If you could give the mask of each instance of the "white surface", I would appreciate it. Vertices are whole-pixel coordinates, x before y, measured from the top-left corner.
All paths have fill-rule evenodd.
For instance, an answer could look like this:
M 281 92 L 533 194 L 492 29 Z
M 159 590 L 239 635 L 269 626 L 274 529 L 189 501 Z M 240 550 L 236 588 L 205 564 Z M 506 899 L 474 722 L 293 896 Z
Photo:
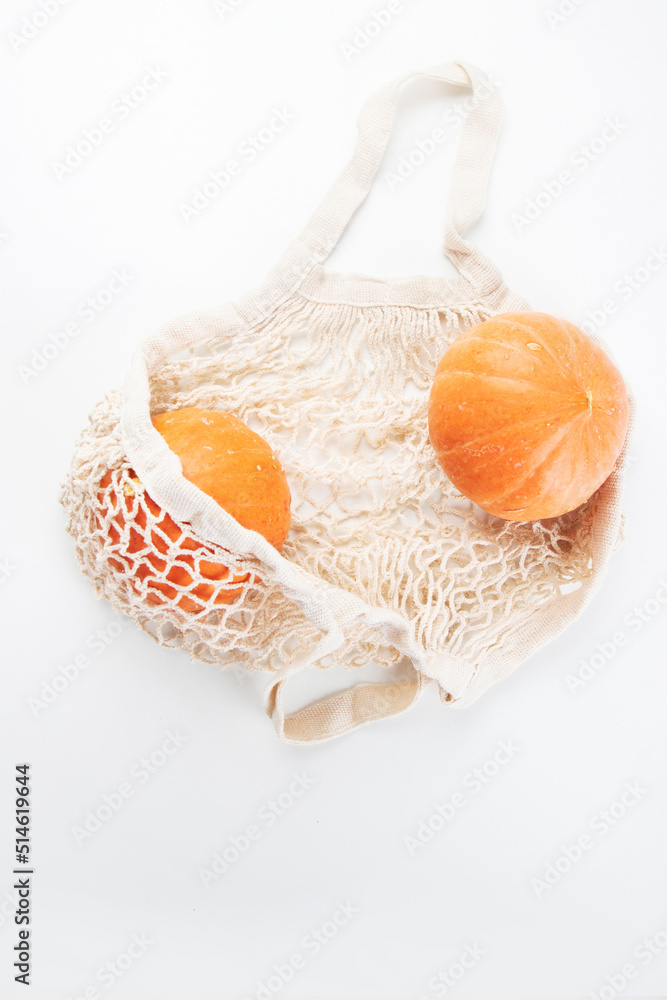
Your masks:
M 665 6 L 657 1 L 581 0 L 558 25 L 547 21 L 557 2 L 404 0 L 389 25 L 347 61 L 342 47 L 383 3 L 242 0 L 220 17 L 213 2 L 69 3 L 16 52 L 9 37 L 39 6 L 14 0 L 1 13 L 4 158 L 0 207 L 4 417 L 0 557 L 12 568 L 0 584 L 4 627 L 0 873 L 0 976 L 3 998 L 27 995 L 11 979 L 16 929 L 5 893 L 13 883 L 13 765 L 26 759 L 33 771 L 33 1000 L 97 996 L 149 1000 L 249 997 L 555 998 L 667 996 L 665 636 L 667 561 L 661 500 L 665 493 L 664 264 L 631 297 L 614 285 L 667 242 L 664 191 Z M 464 713 L 445 709 L 432 688 L 411 713 L 312 749 L 283 746 L 261 710 L 261 685 L 161 650 L 127 624 L 102 654 L 86 646 L 89 637 L 114 619 L 77 571 L 57 497 L 77 436 L 94 401 L 122 380 L 132 349 L 163 320 L 237 296 L 258 282 L 303 223 L 353 150 L 357 110 L 372 90 L 398 74 L 456 58 L 474 61 L 500 83 L 507 107 L 485 214 L 472 235 L 535 307 L 582 323 L 609 298 L 617 308 L 600 329 L 640 403 L 628 483 L 626 541 L 593 605 L 564 635 Z M 382 174 L 331 260 L 332 269 L 391 275 L 447 270 L 438 251 L 454 134 L 394 192 L 383 175 L 434 129 L 457 99 L 419 84 L 407 92 Z M 189 226 L 178 207 L 268 121 L 277 107 L 295 118 Z M 52 164 L 105 116 L 115 126 L 83 164 L 59 182 Z M 71 830 L 125 781 L 134 792 L 95 835 L 79 846 Z M 253 823 L 261 835 L 207 890 L 197 872 Z M 54 333 L 77 319 L 81 333 L 26 385 L 18 372 Z M 566 168 L 574 180 L 531 224 L 518 229 L 512 216 Z M 111 305 L 90 323 L 76 311 L 82 301 L 105 286 L 116 267 L 134 276 Z M 79 653 L 92 661 L 46 710 L 34 715 L 29 703 Z M 431 841 L 411 855 L 405 841 L 458 791 L 464 804 Z M 150 67 L 168 74 L 141 106 L 123 119 L 113 105 Z M 566 679 L 619 631 L 628 639 L 575 694 Z M 589 848 L 552 888 L 538 895 L 534 884 L 570 845 L 587 835 Z M 605 129 L 605 118 L 618 119 L 625 127 L 586 170 L 571 159 Z M 493 757 L 501 739 L 521 748 L 478 792 L 469 773 Z M 266 806 L 305 771 L 314 783 L 271 825 Z M 455 964 L 468 944 L 485 952 L 446 994 L 432 979 Z M 310 935 L 349 900 L 358 910 L 316 954 Z M 170 730 L 188 738 L 147 781 L 140 760 L 158 750 Z M 97 970 L 126 952 L 134 934 L 153 942 L 118 979 Z M 628 782 L 643 789 L 606 834 L 598 813 L 620 799 Z M 303 967 L 278 991 L 257 992 L 297 952 Z

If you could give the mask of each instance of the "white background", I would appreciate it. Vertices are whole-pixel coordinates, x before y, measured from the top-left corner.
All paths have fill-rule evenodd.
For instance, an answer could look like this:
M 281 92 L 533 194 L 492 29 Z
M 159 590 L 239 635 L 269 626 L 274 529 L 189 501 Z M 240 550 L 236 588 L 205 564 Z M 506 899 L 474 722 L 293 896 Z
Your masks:
M 431 979 L 453 967 L 468 944 L 484 954 L 445 995 L 539 1000 L 617 995 L 632 964 L 624 996 L 667 997 L 666 714 L 665 638 L 667 562 L 662 499 L 665 493 L 665 265 L 630 297 L 613 288 L 667 242 L 665 117 L 667 9 L 659 0 L 580 0 L 555 24 L 556 0 L 404 0 L 388 25 L 362 49 L 346 50 L 383 0 L 243 0 L 220 14 L 210 0 L 72 0 L 19 48 L 10 40 L 40 8 L 33 0 L 5 0 L 0 17 L 3 158 L 0 234 L 3 433 L 0 543 L 3 628 L 0 895 L 0 991 L 3 997 L 221 1000 L 244 997 L 434 998 L 445 994 Z M 282 745 L 261 709 L 261 685 L 159 648 L 126 622 L 103 654 L 91 651 L 88 637 L 116 620 L 78 572 L 57 494 L 92 404 L 122 381 L 132 351 L 161 321 L 233 298 L 260 282 L 353 152 L 357 111 L 373 90 L 404 71 L 467 58 L 499 82 L 507 106 L 485 214 L 471 234 L 534 307 L 582 323 L 609 298 L 616 310 L 599 329 L 637 397 L 639 414 L 627 484 L 625 540 L 596 599 L 577 623 L 471 708 L 458 712 L 441 704 L 433 687 L 410 713 L 311 749 Z M 385 276 L 449 270 L 439 252 L 453 138 L 392 192 L 384 176 L 462 100 L 446 88 L 416 86 L 403 96 L 397 127 L 371 197 L 348 229 L 331 266 Z M 13 770 L 17 761 L 30 761 L 33 775 L 33 986 L 13 985 Z M 275 108 L 286 108 L 295 119 L 188 225 L 178 207 L 270 119 Z M 53 167 L 151 67 L 168 76 L 105 140 L 61 181 Z M 20 369 L 108 282 L 115 267 L 133 275 L 127 287 L 44 368 L 26 383 Z M 262 836 L 206 890 L 198 872 L 254 822 Z M 94 835 L 78 845 L 72 830 L 127 780 L 134 793 Z M 466 805 L 422 847 L 410 853 L 406 841 L 458 790 Z M 42 711 L 30 708 L 65 665 L 87 652 L 92 663 Z M 531 199 L 569 167 L 575 180 L 527 225 L 517 220 Z M 607 117 L 623 124 L 619 136 L 583 171 L 572 167 L 576 151 L 602 134 Z M 289 787 L 296 772 L 314 782 L 271 826 L 257 814 Z M 466 776 L 492 758 L 501 739 L 521 749 L 479 791 Z M 303 939 L 333 917 L 342 901 L 359 911 L 316 953 Z M 585 834 L 592 846 L 547 890 L 535 883 Z M 160 750 L 169 730 L 188 739 L 143 783 L 138 761 Z M 619 800 L 628 781 L 642 790 L 606 834 L 599 813 Z M 282 989 L 262 993 L 261 986 L 298 952 L 305 963 Z M 597 652 L 603 665 L 573 694 L 566 680 Z M 135 934 L 153 942 L 129 967 L 125 954 Z M 125 969 L 120 979 L 97 971 L 116 960 Z M 610 657 L 609 641 L 619 629 L 628 641 Z M 649 962 L 642 940 L 658 942 Z

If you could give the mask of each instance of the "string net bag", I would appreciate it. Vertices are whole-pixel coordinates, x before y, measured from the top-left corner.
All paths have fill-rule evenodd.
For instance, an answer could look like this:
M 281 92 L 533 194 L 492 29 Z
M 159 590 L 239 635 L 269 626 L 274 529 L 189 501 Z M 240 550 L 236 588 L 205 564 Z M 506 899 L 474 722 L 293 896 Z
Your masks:
M 358 148 L 316 212 L 259 288 L 218 308 L 169 322 L 143 343 L 133 359 L 125 385 L 97 404 L 79 441 L 62 496 L 78 561 L 95 590 L 162 645 L 184 649 L 192 658 L 267 673 L 265 707 L 282 739 L 294 743 L 319 742 L 409 708 L 428 683 L 436 683 L 444 703 L 465 707 L 558 634 L 581 613 L 599 585 L 622 532 L 621 496 L 625 450 L 611 476 L 585 505 L 559 518 L 514 524 L 486 514 L 461 495 L 443 474 L 428 439 L 427 404 L 435 366 L 458 333 L 499 313 L 529 310 L 529 304 L 507 288 L 498 269 L 464 235 L 483 209 L 502 111 L 498 89 L 470 64 L 453 63 L 396 80 L 373 95 L 360 112 Z M 322 265 L 371 186 L 392 129 L 399 87 L 416 75 L 473 91 L 452 174 L 443 251 L 459 272 L 454 278 L 428 276 L 389 280 L 327 272 Z M 181 463 L 151 423 L 151 415 L 185 407 L 231 412 L 265 439 L 286 471 L 292 494 L 292 525 L 281 555 L 257 532 L 248 530 L 181 474 Z M 369 663 L 388 668 L 385 683 L 359 682 L 287 715 L 283 708 L 283 686 L 296 670 L 326 668 L 332 664 L 348 666 L 353 678 Z

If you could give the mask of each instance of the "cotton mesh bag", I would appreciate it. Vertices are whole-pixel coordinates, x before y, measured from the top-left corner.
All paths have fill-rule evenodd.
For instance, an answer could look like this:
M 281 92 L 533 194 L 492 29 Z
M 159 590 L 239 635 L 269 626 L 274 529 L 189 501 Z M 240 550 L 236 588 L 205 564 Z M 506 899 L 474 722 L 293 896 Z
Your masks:
M 163 645 L 183 649 L 193 658 L 225 666 L 238 665 L 269 675 L 264 705 L 282 739 L 291 743 L 320 742 L 411 707 L 427 683 L 436 683 L 443 703 L 465 707 L 564 629 L 589 603 L 620 540 L 624 450 L 611 476 L 586 504 L 558 518 L 512 524 L 485 514 L 456 490 L 442 472 L 428 439 L 427 404 L 436 364 L 458 333 L 495 315 L 531 308 L 505 285 L 498 269 L 463 235 L 482 213 L 502 112 L 500 93 L 476 67 L 454 62 L 423 73 L 406 75 L 376 92 L 361 109 L 358 148 L 315 213 L 259 288 L 230 303 L 167 323 L 143 343 L 133 359 L 123 390 L 112 392 L 96 406 L 79 441 L 63 494 L 78 561 L 96 592 Z M 369 189 L 380 164 L 394 120 L 399 87 L 417 75 L 472 91 L 473 100 L 460 136 L 447 210 L 444 252 L 459 273 L 453 278 L 427 276 L 388 280 L 329 272 L 322 266 Z M 286 471 L 292 494 L 292 524 L 282 555 L 257 532 L 247 530 L 182 474 L 181 463 L 151 422 L 151 415 L 188 407 L 231 412 L 265 439 Z M 387 669 L 385 683 L 360 682 L 286 715 L 283 706 L 283 687 L 294 672 L 331 666 L 344 665 L 352 674 L 373 663 Z M 213 578 L 211 564 L 228 568 L 224 578 Z M 165 531 L 165 511 L 173 528 Z

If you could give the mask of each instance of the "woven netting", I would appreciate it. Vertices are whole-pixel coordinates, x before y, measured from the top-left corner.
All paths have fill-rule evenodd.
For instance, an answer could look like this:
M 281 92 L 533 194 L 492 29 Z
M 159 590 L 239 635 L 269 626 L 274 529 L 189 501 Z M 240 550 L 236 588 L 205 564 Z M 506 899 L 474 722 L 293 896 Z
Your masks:
M 479 667 L 492 647 L 507 643 L 548 600 L 579 587 L 592 570 L 589 540 L 597 497 L 570 514 L 537 522 L 510 523 L 485 514 L 460 495 L 441 471 L 428 438 L 427 401 L 436 365 L 451 340 L 463 329 L 490 317 L 481 302 L 451 309 L 333 304 L 296 294 L 262 319 L 249 320 L 243 336 L 215 339 L 166 365 L 152 379 L 152 413 L 192 406 L 231 412 L 267 440 L 286 471 L 292 494 L 292 524 L 282 555 L 318 580 L 345 589 L 370 605 L 400 613 L 409 623 L 414 641 L 426 652 L 446 651 Z M 183 647 L 193 658 L 272 671 L 315 647 L 322 634 L 275 581 L 274 573 L 254 556 L 242 557 L 196 537 L 190 525 L 174 522 L 152 502 L 122 451 L 119 427 L 121 392 L 113 392 L 97 405 L 80 440 L 63 494 L 79 563 L 96 590 L 162 644 Z M 367 626 L 356 624 L 345 635 L 345 651 L 335 660 L 349 666 L 394 662 L 402 656 Z

